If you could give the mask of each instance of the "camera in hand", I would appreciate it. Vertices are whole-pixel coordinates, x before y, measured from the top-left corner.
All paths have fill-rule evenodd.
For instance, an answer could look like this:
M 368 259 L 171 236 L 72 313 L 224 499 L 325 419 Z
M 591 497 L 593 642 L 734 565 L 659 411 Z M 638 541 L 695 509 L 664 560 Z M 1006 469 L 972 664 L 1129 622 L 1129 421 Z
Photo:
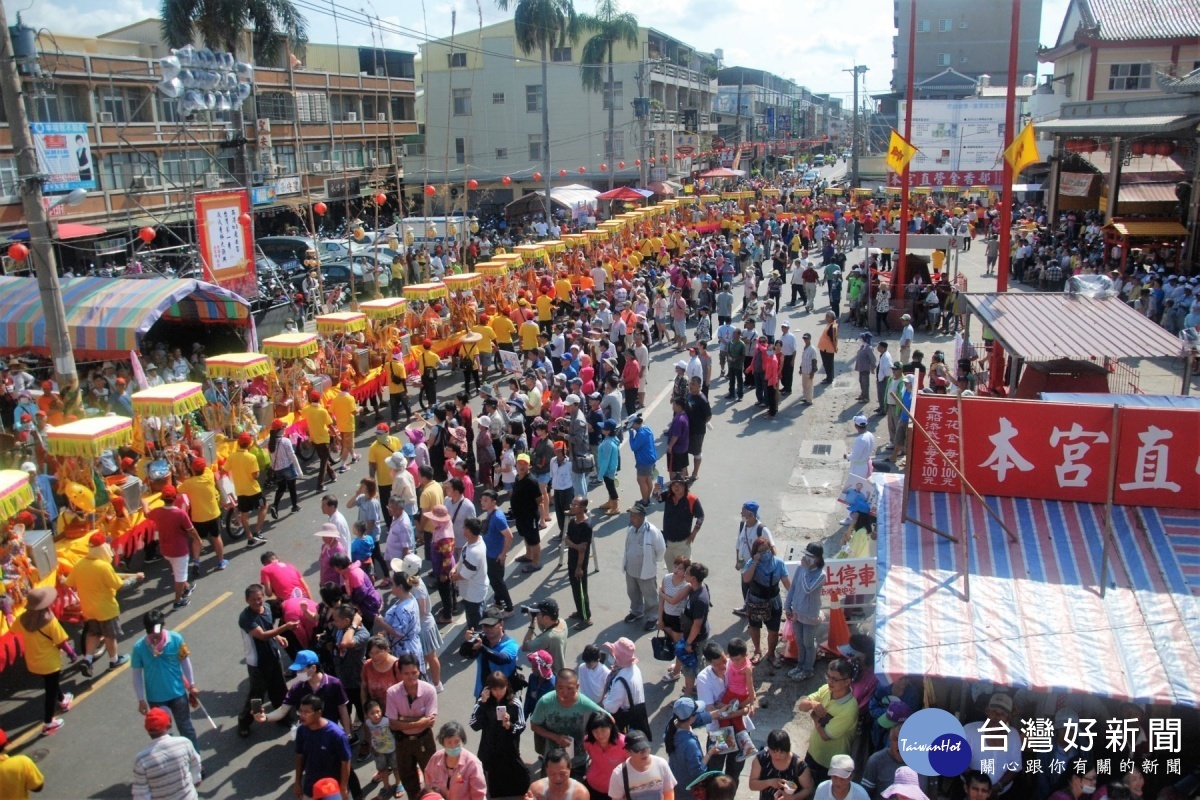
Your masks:
M 519 607 L 523 612 L 532 617 L 538 616 L 541 612 L 539 607 L 535 605 L 523 605 Z

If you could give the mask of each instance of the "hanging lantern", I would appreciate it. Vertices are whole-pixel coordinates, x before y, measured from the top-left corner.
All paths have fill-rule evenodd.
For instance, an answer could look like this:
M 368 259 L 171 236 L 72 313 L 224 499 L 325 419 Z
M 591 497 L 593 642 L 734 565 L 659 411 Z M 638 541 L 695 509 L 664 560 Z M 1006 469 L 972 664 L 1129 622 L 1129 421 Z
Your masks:
M 568 172 L 564 169 L 560 169 L 558 173 L 559 177 L 561 178 L 566 177 L 567 173 Z
M 451 237 L 456 236 L 458 232 L 458 228 L 455 222 L 451 221 L 448 221 L 446 227 L 447 235 Z
M 388 248 L 394 251 L 399 250 L 399 240 L 394 234 L 390 234 L 388 238 Z
M 1175 150 L 1174 142 L 1169 140 L 1162 140 L 1156 144 L 1156 154 L 1161 157 L 1167 157 L 1172 155 Z
M 535 172 L 532 177 L 535 182 L 540 182 L 544 176 L 539 172 Z
M 1083 142 L 1083 151 L 1087 153 L 1092 153 L 1097 151 L 1099 146 L 1097 141 L 1093 139 L 1085 139 Z
M 1146 143 L 1142 141 L 1136 141 L 1130 144 L 1130 149 L 1131 155 L 1135 157 L 1142 157 L 1145 153 Z
M 510 176 L 505 175 L 501 179 L 501 183 L 505 186 L 511 185 L 512 180 Z
M 477 179 L 471 179 L 467 181 L 467 186 L 469 190 L 477 190 L 479 185 Z
M 479 229 L 479 223 L 477 218 L 471 216 L 469 223 L 469 229 L 472 234 L 478 233 Z
M 415 234 L 413 228 L 410 226 L 405 226 L 403 233 L 403 240 L 406 245 L 411 245 L 415 239 Z
M 608 169 L 608 165 L 605 163 L 601 163 L 599 167 L 600 171 L 605 173 Z
M 1105 153 L 1109 153 L 1111 151 L 1112 145 L 1110 140 L 1105 140 L 1100 143 L 1100 150 Z
M 243 212 L 239 217 L 239 222 L 244 226 L 249 226 L 252 221 L 251 214 Z
M 362 241 L 365 235 L 365 229 L 361 226 L 357 226 L 353 231 L 353 236 L 356 241 Z
M 325 203 L 321 202 L 318 202 L 313 205 L 313 211 L 317 216 L 322 216 L 327 212 L 327 207 Z
M 578 169 L 579 174 L 585 174 L 586 172 L 586 167 L 581 165 Z
M 27 246 L 21 243 L 15 243 L 9 247 L 7 253 L 10 258 L 17 262 L 24 262 L 28 257 L 30 252 Z
M 618 164 L 618 168 L 621 169 L 625 169 L 627 163 L 623 161 L 619 161 Z
M 148 244 L 154 240 L 156 236 L 156 230 L 152 227 L 147 226 L 140 229 L 138 233 L 138 238 L 145 243 Z
M 385 204 L 387 200 L 387 195 L 381 192 L 376 194 L 374 198 L 376 204 L 381 206 Z
M 635 166 L 636 166 L 640 167 L 642 162 L 641 161 L 640 159 L 636 159 L 635 162 Z
M 426 237 L 429 239 L 436 239 L 438 234 L 436 226 L 431 223 L 427 225 L 426 232 Z
M 424 189 L 424 193 L 428 196 L 433 196 L 436 192 L 436 188 L 432 185 L 426 185 Z

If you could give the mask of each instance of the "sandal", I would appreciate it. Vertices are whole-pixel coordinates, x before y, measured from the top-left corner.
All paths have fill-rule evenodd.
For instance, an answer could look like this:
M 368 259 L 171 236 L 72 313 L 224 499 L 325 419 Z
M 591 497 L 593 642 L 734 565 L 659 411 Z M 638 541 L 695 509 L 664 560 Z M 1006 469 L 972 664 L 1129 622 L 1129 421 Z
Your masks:
M 759 653 L 756 652 L 750 659 L 751 665 L 756 666 L 763 660 L 763 656 Z
M 778 654 L 774 654 L 771 659 L 771 665 L 773 669 L 777 670 L 782 669 L 784 665 L 783 658 Z
M 676 672 L 672 670 L 668 670 L 663 676 L 661 681 L 667 683 L 673 682 L 679 679 L 681 673 Z

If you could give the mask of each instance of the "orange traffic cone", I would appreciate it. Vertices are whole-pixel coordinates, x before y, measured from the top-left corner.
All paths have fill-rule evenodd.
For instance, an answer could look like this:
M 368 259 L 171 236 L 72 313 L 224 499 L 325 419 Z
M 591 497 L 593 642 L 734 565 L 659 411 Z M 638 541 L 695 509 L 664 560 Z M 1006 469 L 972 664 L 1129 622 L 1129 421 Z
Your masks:
M 821 645 L 821 652 L 833 658 L 841 658 L 842 654 L 839 649 L 841 646 L 849 643 L 850 634 L 843 610 L 839 608 L 832 608 L 829 613 L 829 631 L 827 641 Z

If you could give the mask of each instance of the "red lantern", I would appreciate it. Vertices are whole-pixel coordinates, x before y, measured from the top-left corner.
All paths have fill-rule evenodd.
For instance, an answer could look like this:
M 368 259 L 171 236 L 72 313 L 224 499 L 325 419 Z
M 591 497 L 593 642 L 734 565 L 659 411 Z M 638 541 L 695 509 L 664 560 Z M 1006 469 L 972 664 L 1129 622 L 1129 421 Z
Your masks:
M 152 227 L 144 227 L 139 230 L 138 235 L 139 239 L 145 243 L 148 244 L 153 241 L 156 236 L 156 230 Z
M 636 166 L 640 167 L 642 162 L 641 161 L 640 159 L 636 159 L 635 162 L 635 166 Z
M 1175 150 L 1175 146 L 1173 142 L 1169 140 L 1164 140 L 1157 143 L 1156 148 L 1156 155 L 1163 157 L 1167 157 L 1173 154 Z
M 470 179 L 467 183 L 467 187 L 471 190 L 475 190 L 479 187 L 478 181 L 474 179 Z
M 325 203 L 321 202 L 314 203 L 313 209 L 314 213 L 319 216 L 323 216 L 327 212 L 327 207 Z
M 507 176 L 503 176 L 501 180 L 502 184 L 506 186 L 511 185 L 512 180 L 511 177 L 506 175 Z
M 562 178 L 566 176 L 568 172 L 564 169 L 560 169 L 558 173 L 559 177 Z
M 626 163 L 623 161 L 619 161 L 618 163 L 618 167 L 619 169 L 623 169 L 626 167 Z
M 9 247 L 7 253 L 10 258 L 17 262 L 24 262 L 28 257 L 30 251 L 26 245 L 19 243 L 15 243 Z
M 536 172 L 531 176 L 535 182 L 540 182 L 543 176 L 540 172 Z
M 608 165 L 605 163 L 601 163 L 599 167 L 600 171 L 605 173 L 608 169 Z
M 382 205 L 386 203 L 387 199 L 387 195 L 381 192 L 375 195 L 374 199 L 377 205 Z
M 1098 144 L 1096 140 L 1092 139 L 1085 139 L 1082 143 L 1083 152 L 1088 153 L 1092 153 L 1098 151 Z
M 578 167 L 578 171 L 581 175 L 586 173 L 586 167 L 581 165 L 582 166 Z
M 248 226 L 252 223 L 252 219 L 250 213 L 242 213 L 239 217 L 239 222 L 244 226 Z
M 1105 153 L 1109 153 L 1111 150 L 1111 141 L 1105 140 L 1100 143 L 1100 150 Z
M 1136 141 L 1131 144 L 1130 148 L 1131 156 L 1140 157 L 1145 154 L 1146 147 L 1146 143 L 1142 141 Z
M 424 189 L 424 193 L 428 196 L 433 196 L 436 192 L 436 188 L 432 185 L 426 185 Z

